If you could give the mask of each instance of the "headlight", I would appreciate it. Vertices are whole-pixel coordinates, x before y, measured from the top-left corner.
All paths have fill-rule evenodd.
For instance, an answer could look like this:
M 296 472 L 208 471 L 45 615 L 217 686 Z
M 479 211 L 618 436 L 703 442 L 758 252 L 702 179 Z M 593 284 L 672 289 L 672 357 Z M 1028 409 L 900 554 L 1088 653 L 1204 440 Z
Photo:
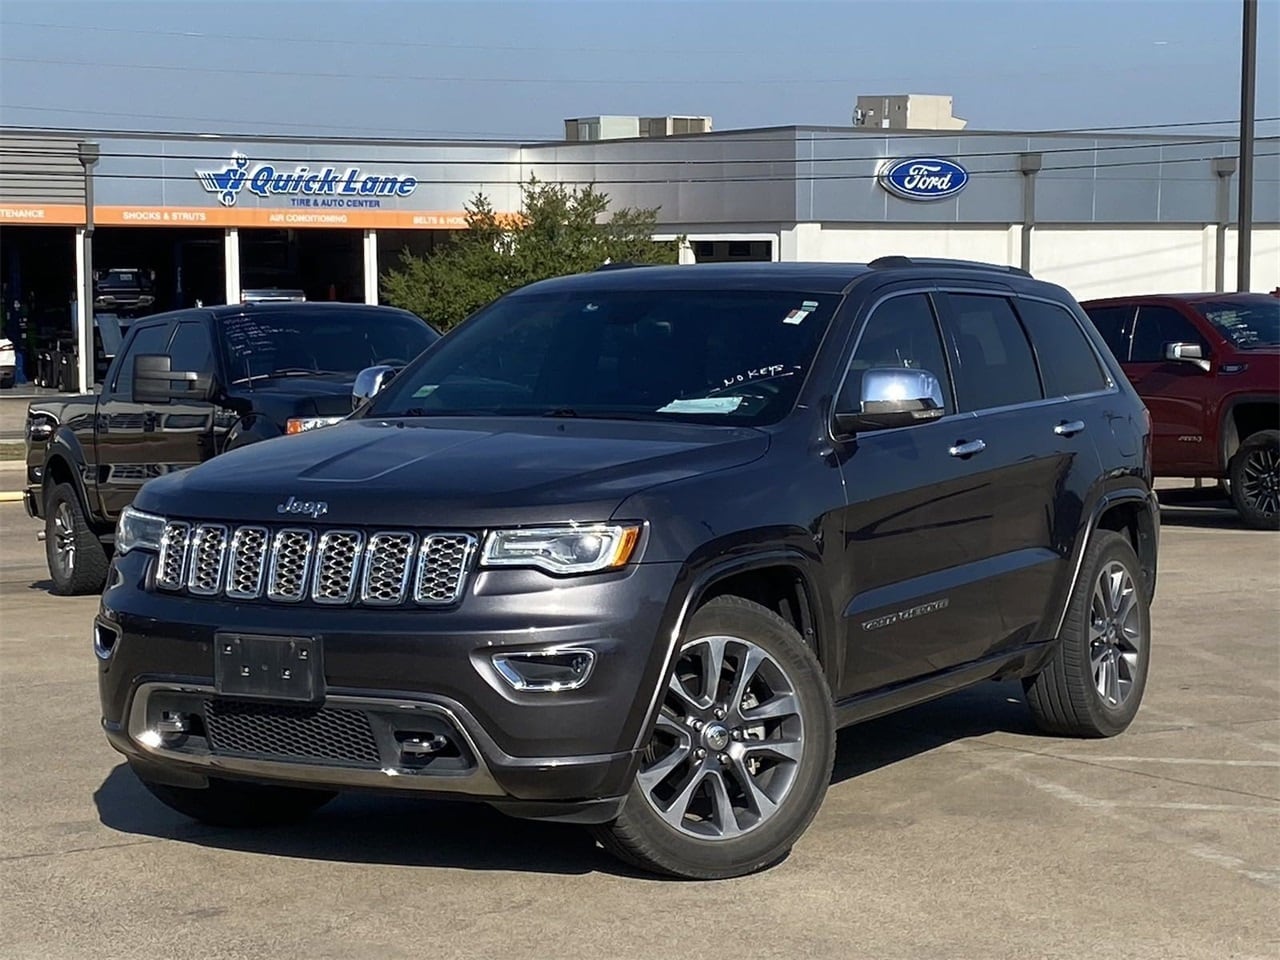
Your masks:
M 305 417 L 288 419 L 286 425 L 286 434 L 291 435 L 332 425 L 340 422 L 346 418 L 342 416 L 326 416 L 322 417 Z
M 158 552 L 166 523 L 165 518 L 146 513 L 127 506 L 122 510 L 117 526 L 115 542 L 115 553 L 123 555 L 134 549 L 139 549 Z
M 492 567 L 503 566 L 536 567 L 555 574 L 589 573 L 621 567 L 631 558 L 639 539 L 640 525 L 601 525 L 564 526 L 492 531 L 486 538 L 481 564 Z

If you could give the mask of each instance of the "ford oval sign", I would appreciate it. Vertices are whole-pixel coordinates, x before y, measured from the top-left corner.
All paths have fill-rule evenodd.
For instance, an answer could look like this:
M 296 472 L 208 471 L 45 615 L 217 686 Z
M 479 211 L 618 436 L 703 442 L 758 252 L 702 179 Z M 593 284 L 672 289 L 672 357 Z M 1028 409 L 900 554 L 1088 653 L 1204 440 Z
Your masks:
M 879 182 L 884 189 L 903 199 L 917 201 L 937 200 L 954 196 L 960 192 L 968 182 L 969 175 L 965 168 L 954 161 L 940 158 L 911 158 L 885 162 L 878 176 Z

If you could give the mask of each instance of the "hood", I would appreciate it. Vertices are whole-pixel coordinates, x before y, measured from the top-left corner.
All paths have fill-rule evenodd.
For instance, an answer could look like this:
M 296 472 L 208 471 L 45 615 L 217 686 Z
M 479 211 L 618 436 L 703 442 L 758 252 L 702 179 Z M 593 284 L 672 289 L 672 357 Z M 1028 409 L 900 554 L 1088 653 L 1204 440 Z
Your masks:
M 256 412 L 269 418 L 282 427 L 285 420 L 295 416 L 345 416 L 352 411 L 351 391 L 356 374 L 324 374 L 326 375 L 281 377 L 234 385 L 230 390 L 233 396 Z
M 327 504 L 321 524 L 480 528 L 501 525 L 607 520 L 624 498 L 651 486 L 746 464 L 767 452 L 769 437 L 759 430 L 671 423 L 513 418 L 453 419 L 354 420 L 320 430 L 251 445 L 215 458 L 197 468 L 151 480 L 137 496 L 138 508 L 174 517 L 279 523 L 287 518 L 276 509 L 290 498 Z M 309 521 L 295 514 L 289 521 Z

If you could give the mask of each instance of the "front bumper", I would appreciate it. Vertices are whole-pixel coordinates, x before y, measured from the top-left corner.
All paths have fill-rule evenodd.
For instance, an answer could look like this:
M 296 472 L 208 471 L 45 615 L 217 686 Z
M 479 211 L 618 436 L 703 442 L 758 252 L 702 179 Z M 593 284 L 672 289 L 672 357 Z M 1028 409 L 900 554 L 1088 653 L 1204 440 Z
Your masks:
M 656 687 L 666 667 L 675 614 L 670 602 L 680 565 L 640 564 L 618 573 L 563 580 L 520 570 L 483 571 L 473 577 L 462 603 L 449 610 L 330 608 L 262 602 L 236 603 L 165 594 L 147 588 L 149 557 L 136 551 L 115 560 L 95 628 L 104 729 L 111 744 L 152 779 L 197 785 L 211 775 L 333 788 L 367 788 L 473 798 L 528 816 L 597 820 L 613 816 L 633 774 Z M 221 698 L 214 687 L 214 642 L 223 633 L 315 637 L 323 649 L 324 700 L 312 706 Z M 493 654 L 563 647 L 587 648 L 595 653 L 595 666 L 580 689 L 538 692 L 513 689 L 493 667 Z M 406 758 L 403 743 L 426 737 L 448 743 L 447 749 L 429 758 Z M 161 735 L 166 714 L 188 718 L 186 732 Z M 356 744 L 346 754 L 323 746 L 331 742 Z M 234 730 L 225 714 L 237 711 Z

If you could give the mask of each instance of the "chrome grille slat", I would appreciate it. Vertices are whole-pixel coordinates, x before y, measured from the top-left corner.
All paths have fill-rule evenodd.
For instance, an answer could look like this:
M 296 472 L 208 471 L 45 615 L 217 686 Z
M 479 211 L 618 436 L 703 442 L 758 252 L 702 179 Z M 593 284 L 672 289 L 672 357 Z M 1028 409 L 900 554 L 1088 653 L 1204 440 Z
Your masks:
M 477 545 L 476 538 L 468 534 L 432 534 L 424 537 L 419 551 L 413 601 L 419 604 L 430 605 L 448 605 L 457 601 L 465 584 L 471 560 Z
M 256 599 L 262 594 L 268 548 L 270 543 L 270 532 L 264 527 L 245 526 L 237 528 L 231 539 L 225 595 L 232 599 Z
M 416 536 L 409 532 L 396 531 L 392 532 L 379 532 L 370 536 L 365 553 L 364 569 L 360 593 L 361 602 L 372 605 L 396 605 L 404 600 L 411 573 Z
M 209 522 L 170 521 L 165 527 L 156 568 L 156 585 L 163 590 L 184 591 L 195 597 L 224 596 L 232 600 L 267 600 L 290 603 L 306 601 L 327 606 L 360 605 L 387 607 L 410 603 L 422 606 L 449 606 L 459 601 L 465 589 L 478 547 L 477 536 L 462 532 L 363 531 L 354 529 L 271 528 L 253 525 L 238 526 Z
M 278 531 L 273 540 L 268 577 L 267 595 L 270 599 L 283 602 L 296 602 L 302 600 L 306 593 L 312 550 L 315 538 L 312 530 L 292 528 Z
M 156 585 L 162 589 L 177 590 L 182 588 L 186 569 L 188 548 L 190 536 L 190 524 L 183 522 L 173 521 L 166 524 L 161 540 L 156 573 Z
M 199 524 L 195 529 L 190 541 L 187 581 L 187 588 L 190 593 L 200 596 L 214 596 L 221 590 L 228 538 L 228 527 L 216 524 Z
M 353 599 L 357 582 L 364 539 L 362 532 L 351 530 L 329 530 L 321 535 L 318 543 L 312 591 L 312 598 L 315 602 L 325 604 L 347 604 Z

